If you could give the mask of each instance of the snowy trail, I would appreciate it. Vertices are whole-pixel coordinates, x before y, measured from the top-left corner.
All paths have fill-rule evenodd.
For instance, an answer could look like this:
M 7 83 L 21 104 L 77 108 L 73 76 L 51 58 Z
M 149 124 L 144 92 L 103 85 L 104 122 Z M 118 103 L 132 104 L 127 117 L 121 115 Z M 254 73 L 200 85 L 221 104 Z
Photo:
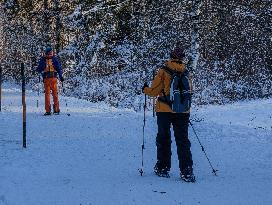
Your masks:
M 218 178 L 214 176 L 190 128 L 190 134 L 197 184 L 188 184 L 180 181 L 175 145 L 173 140 L 173 154 L 171 175 L 170 179 L 159 178 L 154 175 L 152 170 L 156 160 L 155 138 L 156 134 L 156 122 L 149 112 L 147 119 L 145 161 L 145 172 L 143 177 L 139 176 L 138 170 L 141 160 L 142 114 L 127 110 L 114 109 L 102 104 L 95 104 L 80 100 L 61 97 L 61 116 L 43 117 L 43 97 L 39 98 L 41 108 L 36 108 L 36 93 L 27 92 L 27 149 L 22 149 L 21 134 L 22 127 L 21 100 L 19 89 L 4 89 L 3 98 L 3 111 L 0 115 L 0 205 L 57 205 L 144 204 L 154 205 L 199 204 L 228 204 L 267 205 L 272 204 L 272 105 L 271 100 L 264 100 L 239 103 L 223 106 L 205 106 L 193 111 L 192 118 L 197 117 L 202 121 L 193 123 L 214 166 L 220 170 Z M 65 107 L 65 99 L 68 103 L 68 108 Z

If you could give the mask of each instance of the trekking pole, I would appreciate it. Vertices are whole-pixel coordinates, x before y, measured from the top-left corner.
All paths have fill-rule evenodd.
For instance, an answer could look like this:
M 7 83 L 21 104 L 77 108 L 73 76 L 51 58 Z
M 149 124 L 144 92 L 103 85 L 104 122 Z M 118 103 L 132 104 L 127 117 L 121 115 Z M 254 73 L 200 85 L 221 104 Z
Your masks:
M 67 116 L 70 116 L 70 113 L 68 113 L 68 106 L 67 99 L 65 99 L 65 103 L 67 114 Z M 64 86 L 62 81 L 62 92 L 64 96 L 65 91 Z
M 147 101 L 147 97 L 145 93 L 145 98 L 144 109 L 144 113 L 143 128 L 143 133 L 142 144 L 141 149 L 142 147 L 142 156 L 141 169 L 139 171 L 141 176 L 143 176 L 144 170 L 143 172 L 144 168 L 144 153 L 145 145 L 144 147 L 145 143 L 145 132 L 146 116 Z
M 212 169 L 212 174 L 213 172 L 215 176 L 217 176 L 216 172 L 219 170 L 215 170 L 212 165 L 209 158 L 208 157 L 202 144 L 200 141 L 200 140 L 194 128 L 192 123 L 191 122 L 190 120 L 189 122 L 197 139 L 202 149 L 202 150 L 204 153 L 208 161 L 210 166 Z

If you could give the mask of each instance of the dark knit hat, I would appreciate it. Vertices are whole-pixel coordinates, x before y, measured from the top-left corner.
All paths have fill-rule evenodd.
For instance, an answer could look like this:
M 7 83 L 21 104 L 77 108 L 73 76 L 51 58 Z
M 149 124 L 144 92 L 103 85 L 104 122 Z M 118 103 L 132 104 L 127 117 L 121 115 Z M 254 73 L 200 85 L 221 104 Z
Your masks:
M 46 56 L 48 54 L 52 51 L 52 47 L 48 46 L 45 50 L 45 51 Z
M 175 59 L 183 60 L 183 59 L 185 56 L 184 50 L 183 49 L 179 47 L 175 47 L 174 50 L 172 50 L 170 54 L 170 58 Z

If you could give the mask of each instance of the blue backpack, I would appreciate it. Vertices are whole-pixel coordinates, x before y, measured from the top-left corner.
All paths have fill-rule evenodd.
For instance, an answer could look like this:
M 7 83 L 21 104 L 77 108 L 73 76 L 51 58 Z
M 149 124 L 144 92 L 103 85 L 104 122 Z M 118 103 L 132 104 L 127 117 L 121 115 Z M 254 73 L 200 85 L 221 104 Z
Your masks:
M 191 106 L 192 97 L 192 93 L 190 83 L 189 74 L 190 74 L 188 70 L 183 71 L 185 72 L 179 73 L 181 72 L 176 72 L 166 67 L 161 68 L 163 69 L 171 76 L 170 95 L 166 96 L 164 89 L 163 92 L 164 97 L 159 97 L 159 100 L 163 102 L 168 104 L 175 113 L 181 113 L 189 111 L 189 110 Z

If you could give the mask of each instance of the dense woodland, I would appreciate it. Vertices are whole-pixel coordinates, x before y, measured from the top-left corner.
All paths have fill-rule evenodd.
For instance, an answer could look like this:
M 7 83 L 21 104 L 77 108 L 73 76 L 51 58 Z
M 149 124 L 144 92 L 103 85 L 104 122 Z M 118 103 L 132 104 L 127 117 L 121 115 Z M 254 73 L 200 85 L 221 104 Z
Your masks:
M 141 107 L 143 97 L 141 90 L 144 81 L 150 81 L 153 75 L 164 63 L 169 57 L 170 50 L 177 44 L 183 48 L 186 52 L 188 67 L 192 71 L 194 82 L 194 104 L 200 104 L 217 103 L 222 104 L 243 99 L 251 99 L 272 97 L 272 24 L 272 0 L 182 0 L 155 1 L 147 0 L 20 0 L 1 0 L 0 15 L 0 34 L 1 65 L 3 69 L 4 81 L 20 81 L 20 62 L 25 62 L 27 69 L 27 84 L 36 90 L 40 84 L 38 75 L 35 69 L 46 45 L 52 45 L 62 64 L 65 79 L 64 86 L 66 95 L 87 99 L 94 102 L 103 101 L 114 106 L 131 107 L 137 110 Z

